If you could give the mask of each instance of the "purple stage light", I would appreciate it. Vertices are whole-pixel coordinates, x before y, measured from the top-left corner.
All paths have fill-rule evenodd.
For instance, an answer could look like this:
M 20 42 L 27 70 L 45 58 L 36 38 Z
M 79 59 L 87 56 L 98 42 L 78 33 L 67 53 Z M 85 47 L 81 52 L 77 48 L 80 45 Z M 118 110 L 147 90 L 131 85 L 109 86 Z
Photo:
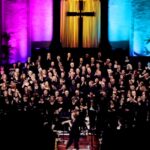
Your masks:
M 53 0 L 43 0 L 45 1 L 37 0 L 31 0 L 30 3 L 31 19 L 31 30 L 32 36 L 31 36 L 32 41 L 50 41 L 52 40 L 53 30 Z
M 37 0 L 8 0 L 3 0 L 3 28 L 3 32 L 8 32 L 6 33 L 10 34 L 10 39 L 9 43 L 10 47 L 10 56 L 9 61 L 10 63 L 14 63 L 18 61 L 25 62 L 27 59 L 27 57 L 31 56 L 31 46 L 32 42 L 36 42 L 36 41 L 40 42 L 45 41 L 49 42 L 52 40 L 53 30 L 53 0 L 43 0 L 45 1 Z

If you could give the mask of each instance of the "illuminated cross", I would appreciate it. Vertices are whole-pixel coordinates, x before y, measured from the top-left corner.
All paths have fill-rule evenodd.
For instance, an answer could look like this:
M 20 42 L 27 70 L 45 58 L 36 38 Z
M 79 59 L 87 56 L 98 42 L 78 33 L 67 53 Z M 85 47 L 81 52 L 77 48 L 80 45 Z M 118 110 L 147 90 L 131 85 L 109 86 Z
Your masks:
M 79 47 L 82 48 L 83 46 L 82 45 L 83 41 L 82 43 L 83 35 L 83 16 L 89 16 L 90 17 L 95 16 L 95 12 L 81 12 L 83 11 L 83 7 L 84 3 L 83 0 L 79 0 L 79 12 L 67 12 L 67 16 L 78 16 L 79 18 L 79 23 L 78 21 L 79 25 L 79 33 L 78 37 L 79 35 L 78 41 L 79 39 L 78 44 L 79 42 Z

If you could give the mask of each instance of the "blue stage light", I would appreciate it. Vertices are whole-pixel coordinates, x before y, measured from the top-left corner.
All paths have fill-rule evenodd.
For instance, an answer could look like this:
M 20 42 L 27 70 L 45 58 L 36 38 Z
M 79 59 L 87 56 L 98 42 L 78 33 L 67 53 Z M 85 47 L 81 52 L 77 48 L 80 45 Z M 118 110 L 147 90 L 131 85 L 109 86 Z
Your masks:
M 127 48 L 129 46 L 129 42 L 131 30 L 131 10 L 132 12 L 131 5 L 131 0 L 109 0 L 108 17 L 109 15 L 108 22 L 108 35 L 110 43 L 113 49 L 118 48 Z

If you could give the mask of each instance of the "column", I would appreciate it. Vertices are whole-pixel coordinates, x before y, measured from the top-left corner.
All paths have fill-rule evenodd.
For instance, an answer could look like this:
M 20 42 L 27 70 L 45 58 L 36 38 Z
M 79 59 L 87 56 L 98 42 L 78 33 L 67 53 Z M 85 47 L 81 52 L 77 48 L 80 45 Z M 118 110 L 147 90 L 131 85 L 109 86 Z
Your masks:
M 102 49 L 102 53 L 107 55 L 111 53 L 108 52 L 111 52 L 111 48 L 110 44 L 108 40 L 108 1 L 110 0 L 100 0 L 101 2 L 101 39 L 100 48 Z
M 54 51 L 54 52 L 59 50 L 61 49 L 60 36 L 60 1 L 62 0 L 54 0 L 53 3 L 53 37 L 52 41 L 50 45 L 50 51 Z

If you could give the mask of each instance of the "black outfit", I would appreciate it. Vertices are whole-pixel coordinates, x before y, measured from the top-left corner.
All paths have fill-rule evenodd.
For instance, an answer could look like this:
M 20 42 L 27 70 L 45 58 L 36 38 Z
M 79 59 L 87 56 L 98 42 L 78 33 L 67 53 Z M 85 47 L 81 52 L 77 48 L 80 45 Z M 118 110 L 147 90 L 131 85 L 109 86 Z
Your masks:
M 78 150 L 79 148 L 78 141 L 79 143 L 80 133 L 80 128 L 79 130 L 80 124 L 80 116 L 77 116 L 77 117 L 73 123 L 72 122 L 72 126 L 69 137 L 69 140 L 67 144 L 66 149 L 70 147 L 74 141 L 74 148 Z

